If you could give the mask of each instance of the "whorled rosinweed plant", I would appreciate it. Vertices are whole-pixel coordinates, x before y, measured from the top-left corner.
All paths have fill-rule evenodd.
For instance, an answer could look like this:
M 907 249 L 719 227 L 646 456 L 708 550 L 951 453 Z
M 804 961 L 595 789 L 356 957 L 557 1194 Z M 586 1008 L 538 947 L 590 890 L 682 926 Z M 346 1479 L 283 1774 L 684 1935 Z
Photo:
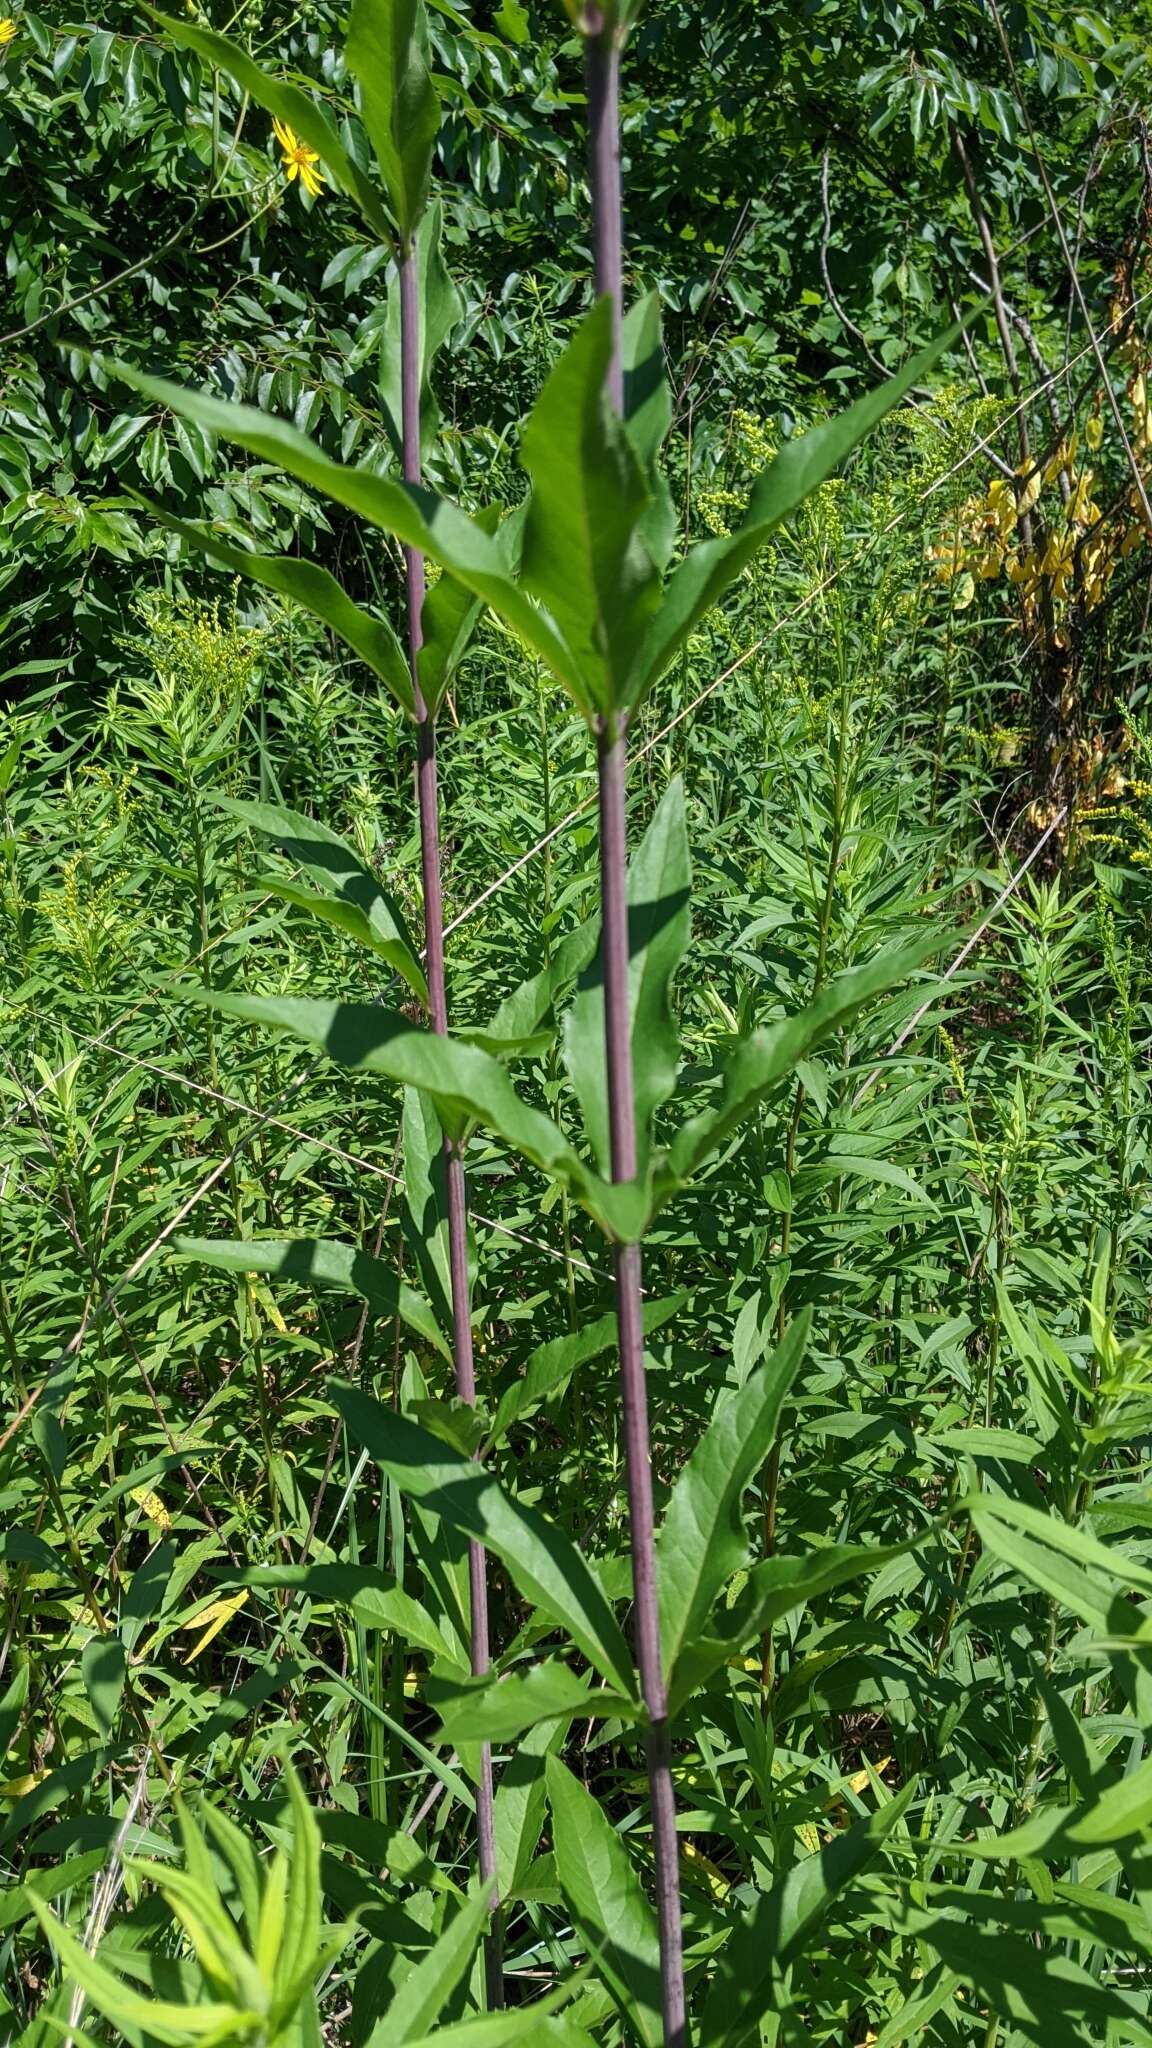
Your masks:
M 298 900 L 360 941 L 406 982 L 432 1029 L 380 1004 L 212 994 L 216 1010 L 287 1032 L 344 1066 L 386 1076 L 404 1087 L 409 1206 L 423 1231 L 423 1296 L 356 1248 L 326 1240 L 189 1243 L 185 1253 L 243 1272 L 272 1271 L 376 1295 L 454 1362 L 457 1403 L 429 1401 L 418 1386 L 400 1411 L 347 1384 L 331 1388 L 333 1406 L 390 1483 L 470 1547 L 470 1641 L 462 1646 L 380 1573 L 367 1573 L 397 1635 L 431 1652 L 442 1727 L 476 1780 L 478 1895 L 442 1936 L 441 1983 L 489 1923 L 487 2005 L 501 2004 L 497 1894 L 515 1885 L 520 1855 L 501 1834 L 486 1745 L 527 1738 L 545 1747 L 577 1717 L 640 1731 L 646 1755 L 656 1893 L 654 1917 L 626 1848 L 588 1791 L 552 1752 L 545 1773 L 559 1886 L 604 1986 L 639 2039 L 684 2048 L 689 2027 L 672 1770 L 674 1721 L 698 1688 L 812 1595 L 889 1562 L 892 1549 L 833 1542 L 812 1556 L 768 1555 L 748 1571 L 740 1501 L 769 1455 L 806 1336 L 805 1317 L 781 1321 L 774 1356 L 721 1397 L 656 1526 L 645 1373 L 641 1251 L 646 1229 L 808 1055 L 870 1000 L 905 980 L 941 935 L 827 981 L 809 1007 L 735 1041 L 696 1114 L 676 1117 L 678 1042 L 670 988 L 689 947 L 690 868 L 682 787 L 668 787 L 629 865 L 626 822 L 628 740 L 633 720 L 688 637 L 770 537 L 929 367 L 932 350 L 880 391 L 784 448 L 755 483 L 745 518 L 730 531 L 679 553 L 674 510 L 658 464 L 671 413 L 655 297 L 625 311 L 618 118 L 620 60 L 635 5 L 572 8 L 587 54 L 596 301 L 548 379 L 521 437 L 531 492 L 514 517 L 471 516 L 421 485 L 421 443 L 432 422 L 428 368 L 453 319 L 429 185 L 437 115 L 418 0 L 353 0 L 346 53 L 380 178 L 367 176 L 309 94 L 264 72 L 226 38 L 179 20 L 163 26 L 295 133 L 396 254 L 402 480 L 334 462 L 307 436 L 265 413 L 124 371 L 157 402 L 238 444 L 405 546 L 409 649 L 316 563 L 247 552 L 193 521 L 168 521 L 215 560 L 307 608 L 368 663 L 415 726 L 425 919 L 423 964 L 393 900 L 345 844 L 323 826 L 268 806 L 231 807 L 282 844 L 315 887 L 287 886 Z M 484 1128 L 587 1211 L 612 1249 L 630 1530 L 634 1655 L 616 1615 L 611 1580 L 561 1529 L 492 1475 L 485 1460 L 507 1419 L 476 1416 L 463 1160 L 470 1133 Z M 484 604 L 562 684 L 586 722 L 598 761 L 600 916 L 575 933 L 546 970 L 503 1002 L 484 1030 L 447 1029 L 434 720 Z M 865 1862 L 911 1798 L 911 1786 L 846 1836 L 835 1867 L 776 1891 L 728 1943 L 714 1972 L 703 1953 L 688 1959 L 702 2040 L 739 2042 L 758 2026 L 773 1973 L 799 1954 L 827 1896 Z M 495 1555 L 537 1617 L 526 1639 L 559 1638 L 541 1660 L 489 1671 L 483 1553 Z M 583 1129 L 575 1139 L 510 1077 L 555 1031 Z M 571 1370 L 585 1337 L 578 1331 L 541 1370 Z M 261 1582 L 307 1586 L 310 1568 L 268 1567 Z M 275 2038 L 269 2009 L 252 2009 L 238 2030 Z M 509 2039 L 521 2020 L 495 2018 L 485 2039 Z M 215 2024 L 190 2007 L 188 2033 L 206 2039 Z M 364 1587 L 366 1569 L 350 1561 L 346 1590 Z M 425 557 L 442 572 L 426 592 Z M 589 2038 L 565 2019 L 564 2040 Z

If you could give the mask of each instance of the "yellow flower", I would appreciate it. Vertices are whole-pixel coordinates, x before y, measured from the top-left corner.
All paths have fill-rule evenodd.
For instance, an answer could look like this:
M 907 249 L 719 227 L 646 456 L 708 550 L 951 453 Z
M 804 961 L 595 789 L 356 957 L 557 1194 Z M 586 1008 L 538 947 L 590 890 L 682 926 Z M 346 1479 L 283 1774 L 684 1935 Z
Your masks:
M 288 183 L 298 178 L 312 198 L 320 197 L 324 185 L 323 174 L 317 167 L 320 161 L 318 153 L 305 145 L 289 126 L 274 117 L 273 128 L 283 156 L 283 166 Z
M 2 18 L 0 22 L 0 48 L 5 47 L 13 41 L 18 32 L 18 24 L 13 18 Z

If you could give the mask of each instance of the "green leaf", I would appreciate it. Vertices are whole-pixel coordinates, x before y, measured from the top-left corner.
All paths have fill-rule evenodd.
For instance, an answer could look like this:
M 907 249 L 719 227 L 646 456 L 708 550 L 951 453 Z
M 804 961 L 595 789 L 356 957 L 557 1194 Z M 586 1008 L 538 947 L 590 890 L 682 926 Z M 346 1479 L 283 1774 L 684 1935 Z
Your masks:
M 1066 1955 L 1043 1951 L 1014 1932 L 991 1932 L 959 1915 L 914 1911 L 903 1916 L 909 1932 L 930 1945 L 949 1968 L 977 1987 L 978 1992 L 1040 2048 L 1083 2048 L 1088 2040 L 1108 2038 L 1132 2042 L 1152 2043 L 1142 1993 L 1134 1995 L 1106 1986 Z
M 216 797 L 215 806 L 278 842 L 287 856 L 307 873 L 330 905 L 316 904 L 318 915 L 331 917 L 396 970 L 426 1005 L 428 999 L 426 978 L 400 906 L 342 837 L 325 825 L 293 811 L 264 803 Z M 310 898 L 287 896 L 309 908 Z M 277 884 L 276 893 L 289 894 L 283 884 Z
M 1094 1846 L 1145 1834 L 1152 1823 L 1152 1757 L 1148 1757 L 1128 1775 L 1096 1796 L 1067 1828 L 1068 1839 L 1077 1844 Z
M 637 650 L 623 700 L 633 707 L 642 702 L 697 623 L 728 589 L 779 526 L 843 463 L 849 454 L 926 374 L 962 331 L 958 325 L 949 329 L 884 385 L 857 401 L 844 414 L 787 443 L 755 484 L 744 521 L 730 536 L 701 543 L 691 550 L 673 574 L 642 646 Z
M 645 2048 L 658 2048 L 664 2037 L 661 2005 L 659 1943 L 655 1915 L 643 1892 L 625 1846 L 602 1808 L 558 1759 L 550 1756 L 545 1767 L 552 1818 L 557 1870 L 562 1890 L 594 1965 Z
M 562 994 L 593 959 L 599 942 L 600 923 L 598 915 L 581 924 L 560 943 L 547 965 L 523 982 L 499 1005 L 487 1029 L 492 1040 L 503 1039 L 515 1043 L 531 1036 Z
M 460 1684 L 430 1676 L 425 1689 L 428 1701 L 440 1715 L 445 1739 L 458 1749 L 466 1742 L 507 1743 L 540 1723 L 561 1718 L 597 1716 L 630 1719 L 638 1712 L 635 1701 L 609 1690 L 592 1688 L 587 1678 L 576 1673 L 558 1659 L 548 1657 L 525 1672 Z
M 390 207 L 404 242 L 408 242 L 421 219 L 428 199 L 433 154 L 439 123 L 439 106 L 428 68 L 427 22 L 422 0 L 353 0 L 345 49 L 346 61 L 359 86 L 362 115 L 388 192 Z
M 398 1317 L 446 1358 L 451 1355 L 429 1303 L 396 1275 L 387 1263 L 351 1245 L 328 1239 L 204 1239 L 180 1236 L 176 1241 L 176 1256 L 180 1261 L 200 1263 L 235 1274 L 266 1274 L 304 1286 L 330 1288 L 358 1295 L 381 1317 Z
M 449 1663 L 456 1663 L 453 1647 L 424 1607 L 397 1585 L 393 1578 L 374 1567 L 337 1563 L 256 1567 L 225 1575 L 221 1584 L 293 1588 L 315 1600 L 347 1606 L 365 1630 L 388 1630 L 415 1647 Z
M 522 1377 L 501 1395 L 488 1438 L 490 1449 L 504 1438 L 514 1423 L 534 1411 L 549 1394 L 565 1384 L 579 1367 L 616 1346 L 619 1331 L 614 1310 L 570 1335 L 546 1341 L 528 1356 Z M 642 1316 L 645 1335 L 651 1334 L 683 1306 L 688 1296 L 681 1294 L 643 1302 Z
M 462 300 L 443 262 L 441 206 L 437 200 L 428 208 L 413 239 L 420 332 L 412 345 L 417 353 L 420 395 L 421 449 L 425 454 L 433 447 L 439 427 L 439 412 L 430 383 L 433 361 L 463 312 Z M 401 318 L 399 269 L 391 278 L 380 357 L 380 392 L 386 411 L 391 439 L 398 455 L 402 453 L 402 364 L 405 350 Z
M 524 529 L 521 569 L 522 585 L 546 607 L 578 664 L 580 686 L 571 692 L 584 714 L 611 711 L 624 703 L 625 682 L 659 603 L 659 578 L 639 527 L 651 497 L 630 438 L 608 403 L 605 382 L 612 345 L 612 303 L 605 297 L 585 319 L 550 374 L 523 432 L 521 456 L 534 486 Z
M 770 2005 L 773 1977 L 803 1955 L 820 1928 L 837 1896 L 868 1867 L 904 1814 L 917 1788 L 914 1779 L 875 1813 L 859 1820 L 820 1850 L 790 1867 L 762 1897 L 727 1942 L 702 2016 L 701 2039 L 731 2048 L 756 2038 L 760 2018 Z
M 427 2034 L 469 1968 L 488 1924 L 491 1908 L 491 1896 L 488 1884 L 478 1884 L 431 1948 L 411 1970 L 384 2015 L 368 2035 L 366 2048 L 398 2048 Z
M 262 460 L 282 468 L 306 486 L 430 557 L 486 602 L 567 687 L 578 693 L 582 670 L 553 623 L 532 602 L 509 572 L 504 544 L 456 506 L 419 487 L 396 482 L 367 469 L 333 462 L 310 438 L 286 422 L 249 406 L 223 402 L 205 393 L 146 376 L 122 362 L 103 366 L 112 374 L 161 405 L 250 451 Z
M 505 2048 L 506 2043 L 518 2043 L 520 2048 L 597 2048 L 592 2036 L 567 2015 L 554 2013 L 555 2006 L 571 1997 L 576 1986 L 565 1983 L 549 1998 L 529 2007 L 472 2018 L 438 2029 L 435 2034 L 408 2044 L 408 2048 Z
M 132 492 L 137 502 L 159 523 L 209 559 L 301 606 L 342 638 L 381 681 L 399 707 L 414 718 L 415 702 L 408 662 L 398 637 L 386 619 L 374 617 L 353 601 L 326 568 L 300 557 L 264 554 L 233 546 L 205 523 L 180 519 L 155 503 Z
M 31 1890 L 27 1898 L 69 1979 L 83 1990 L 93 2005 L 116 2026 L 128 2024 L 172 2048 L 182 2048 L 190 2040 L 206 2040 L 229 2031 L 245 2032 L 259 2026 L 261 2014 L 241 2011 L 230 2004 L 204 2002 L 188 2004 L 145 1997 L 130 1988 L 82 1945 Z
M 509 1898 L 519 1887 L 539 1843 L 546 1801 L 545 1758 L 559 1749 L 567 1732 L 567 1721 L 562 1718 L 537 1724 L 523 1736 L 499 1772 L 493 1811 L 496 1849 L 498 1890 L 501 1898 Z
M 194 52 L 213 69 L 225 73 L 240 90 L 271 115 L 294 130 L 303 142 L 316 151 L 333 182 L 356 202 L 365 218 L 382 240 L 390 239 L 391 225 L 373 185 L 348 155 L 325 111 L 302 89 L 265 72 L 236 44 L 222 34 L 149 9 L 152 18 L 177 44 Z
M 645 1174 L 655 1113 L 674 1092 L 678 1067 L 678 1037 L 670 1000 L 671 981 L 690 941 L 690 866 L 682 782 L 678 776 L 668 787 L 629 866 L 629 1007 L 639 1173 Z M 602 965 L 599 956 L 585 976 L 564 1021 L 563 1044 L 566 1067 L 583 1112 L 586 1131 L 602 1173 L 609 1169 L 609 1143 Z
M 805 1352 L 812 1317 L 807 1311 L 798 1318 L 774 1353 L 738 1390 L 722 1394 L 709 1426 L 677 1478 L 657 1539 L 662 1655 L 666 1679 L 671 1684 L 682 1649 L 706 1624 L 719 1591 L 747 1559 L 748 1545 L 740 1510 L 743 1493 L 755 1477 L 772 1446 L 784 1404 Z
M 401 1204 L 401 1220 L 405 1238 L 415 1257 L 439 1327 L 447 1341 L 453 1331 L 453 1318 L 443 1132 L 431 1099 L 412 1086 L 404 1088 L 401 1127 L 402 1133 L 404 1183 Z
M 657 1177 L 657 1201 L 667 1199 L 750 1113 L 757 1103 L 793 1071 L 796 1065 L 838 1029 L 848 1024 L 868 1001 L 887 992 L 908 976 L 927 956 L 948 942 L 945 935 L 936 934 L 911 947 L 883 949 L 871 962 L 836 977 L 807 1008 L 778 1023 L 757 1030 L 741 1040 L 724 1064 L 719 1105 L 699 1114 L 679 1129 L 669 1149 L 669 1171 Z
M 114 1725 L 126 1677 L 126 1660 L 123 1644 L 117 1634 L 103 1634 L 90 1639 L 82 1652 L 81 1666 L 85 1689 L 101 1732 L 107 1737 Z
M 776 1556 L 758 1563 L 751 1571 L 732 1607 L 714 1609 L 708 1629 L 683 1646 L 675 1670 L 675 1682 L 669 1692 L 669 1715 L 675 1715 L 706 1679 L 791 1611 L 866 1572 L 874 1571 L 916 1547 L 922 1537 L 886 1546 L 830 1545 L 794 1556 Z
M 660 451 L 670 429 L 673 415 L 672 396 L 665 365 L 659 292 L 652 291 L 632 306 L 622 322 L 621 350 L 625 376 L 624 416 L 627 432 L 645 473 L 651 500 L 641 518 L 640 529 L 654 563 L 663 572 L 675 547 L 678 519 L 670 488 L 659 464 Z
M 406 1018 L 380 1006 L 294 998 L 260 998 L 209 991 L 199 998 L 226 1015 L 288 1031 L 348 1068 L 383 1073 L 407 1086 L 424 1089 L 432 1098 L 445 1131 L 459 1138 L 472 1118 L 505 1139 L 522 1156 L 568 1187 L 604 1228 L 625 1238 L 641 1234 L 646 1210 L 645 1191 L 638 1182 L 611 1187 L 586 1167 L 549 1117 L 522 1101 L 498 1061 L 478 1048 L 430 1032 L 414 1030 Z
M 560 1528 L 515 1500 L 479 1464 L 451 1454 L 436 1436 L 349 1387 L 334 1384 L 330 1395 L 352 1434 L 405 1493 L 500 1557 L 523 1593 L 557 1625 L 568 1630 L 573 1640 L 600 1672 L 628 1698 L 634 1697 L 632 1661 L 615 1616 L 584 1556 Z

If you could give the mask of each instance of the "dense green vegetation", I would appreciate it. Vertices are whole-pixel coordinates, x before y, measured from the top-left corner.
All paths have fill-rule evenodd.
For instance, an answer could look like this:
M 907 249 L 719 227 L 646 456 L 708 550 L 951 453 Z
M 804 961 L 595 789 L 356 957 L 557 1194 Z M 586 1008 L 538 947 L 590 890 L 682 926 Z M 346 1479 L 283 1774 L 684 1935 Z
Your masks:
M 429 81 L 407 0 L 305 5 L 190 8 L 167 26 L 118 1 L 85 21 L 52 2 L 0 25 L 0 209 L 10 285 L 0 411 L 0 962 L 0 1337 L 5 1385 L 0 1550 L 0 2038 L 13 2044 L 249 2042 L 469 2048 L 916 2042 L 1071 2048 L 1152 2042 L 1152 1442 L 1150 481 L 1152 204 L 1147 5 L 1080 10 L 987 0 L 632 5 L 623 81 L 629 382 L 617 417 L 585 165 L 587 18 L 542 4 L 430 5 Z M 627 737 L 636 1164 L 622 1171 L 604 1078 L 613 1032 L 605 758 Z M 668 1753 L 653 1738 L 627 1369 L 628 1262 L 642 1238 L 646 1383 Z M 354 36 L 387 22 L 409 71 L 394 156 L 387 124 Z M 674 1794 L 688 2028 L 675 2021 L 658 1800 Z M 404 261 L 437 344 L 414 415 L 401 390 Z M 332 116 L 329 155 L 272 119 L 286 77 Z M 300 442 L 219 411 L 239 398 L 290 421 L 359 478 L 317 466 Z M 430 581 L 416 699 L 403 648 L 415 549 Z M 863 415 L 831 425 L 962 313 L 969 324 Z M 412 784 L 431 747 L 438 708 L 439 869 Z M 430 874 L 442 881 L 449 1033 L 437 1023 Z M 248 92 L 201 44 L 211 26 L 259 62 Z M 467 1170 L 466 1270 L 452 1270 L 452 1173 Z M 476 1589 L 486 1590 L 494 1677 L 477 1661 Z M 694 610 L 682 595 L 696 563 L 722 565 Z M 461 1305 L 475 1355 L 476 1401 L 461 1378 Z

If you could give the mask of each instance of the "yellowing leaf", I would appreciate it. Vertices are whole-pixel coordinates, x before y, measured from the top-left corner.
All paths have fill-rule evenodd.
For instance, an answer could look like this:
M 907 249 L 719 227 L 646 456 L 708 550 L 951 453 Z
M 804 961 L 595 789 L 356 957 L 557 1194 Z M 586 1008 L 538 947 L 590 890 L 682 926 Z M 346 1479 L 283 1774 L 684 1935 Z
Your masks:
M 182 1660 L 185 1665 L 190 1664 L 226 1625 L 247 1601 L 249 1597 L 249 1590 L 245 1589 L 236 1595 L 209 1603 L 191 1620 L 181 1625 L 186 1630 L 202 1628 L 204 1632 Z
M 139 1505 L 148 1519 L 156 1524 L 161 1531 L 167 1532 L 172 1526 L 172 1519 L 164 1503 L 156 1493 L 145 1486 L 141 1486 L 130 1490 L 130 1498 Z
M 17 1800 L 32 1790 L 47 1778 L 49 1774 L 46 1768 L 23 1775 L 15 1779 L 0 1783 L 0 1799 Z

